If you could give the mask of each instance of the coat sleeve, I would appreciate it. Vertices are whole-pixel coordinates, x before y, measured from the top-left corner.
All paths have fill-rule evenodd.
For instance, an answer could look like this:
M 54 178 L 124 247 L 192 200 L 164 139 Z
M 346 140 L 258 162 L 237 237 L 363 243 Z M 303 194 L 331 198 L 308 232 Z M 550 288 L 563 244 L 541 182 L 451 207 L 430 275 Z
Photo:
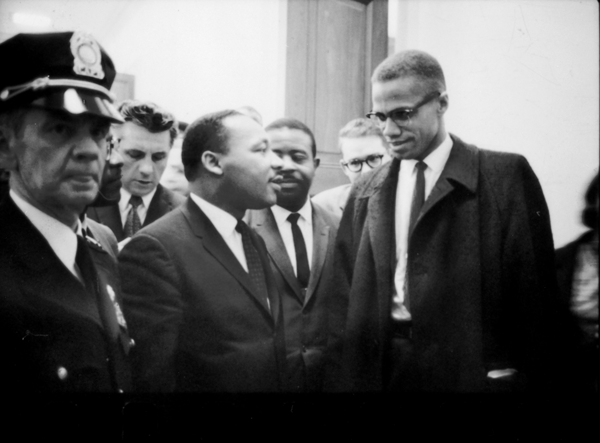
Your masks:
M 131 335 L 137 343 L 131 352 L 134 390 L 146 392 L 172 392 L 176 385 L 176 375 L 174 369 L 174 357 L 177 346 L 179 331 L 183 315 L 183 305 L 178 270 L 164 245 L 157 239 L 147 234 L 140 233 L 127 244 L 119 255 L 119 266 L 124 297 L 124 309 Z
M 324 385 L 324 391 L 338 391 L 343 390 L 343 384 L 340 378 L 342 374 L 341 365 L 343 342 L 345 331 L 350 289 L 352 280 L 354 264 L 354 249 L 353 240 L 355 201 L 356 193 L 351 193 L 341 219 L 335 242 L 332 273 L 328 276 L 331 290 L 327 305 L 328 315 L 328 337 L 326 353 L 326 365 Z
M 509 336 L 525 374 L 529 388 L 536 390 L 560 387 L 560 367 L 564 362 L 567 335 L 564 313 L 559 302 L 555 271 L 553 239 L 548 208 L 539 181 L 525 158 L 517 155 L 516 160 L 506 167 L 504 174 L 500 175 L 502 184 L 494 184 L 494 188 L 503 190 L 497 196 L 502 215 L 501 287 L 504 309 L 510 312 L 511 321 L 500 327 L 505 329 L 503 335 Z

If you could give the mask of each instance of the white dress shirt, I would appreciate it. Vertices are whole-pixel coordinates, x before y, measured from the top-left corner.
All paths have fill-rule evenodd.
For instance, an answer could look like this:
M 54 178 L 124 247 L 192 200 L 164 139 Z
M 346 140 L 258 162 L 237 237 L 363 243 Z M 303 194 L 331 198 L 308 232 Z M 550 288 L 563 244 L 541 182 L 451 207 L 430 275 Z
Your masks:
M 190 193 L 191 198 L 208 218 L 214 226 L 230 249 L 238 260 L 246 272 L 249 272 L 243 246 L 242 237 L 240 233 L 235 230 L 238 222 L 232 215 L 227 212 L 203 199 L 194 193 Z
M 297 267 L 296 254 L 293 237 L 291 222 L 287 220 L 288 216 L 293 212 L 276 205 L 271 208 L 280 233 L 295 274 L 297 275 Z M 301 215 L 298 219 L 297 224 L 301 231 L 304 239 L 310 269 L 312 260 L 313 242 L 312 213 L 312 208 L 309 198 L 304 205 L 297 213 Z
M 408 256 L 408 234 L 412 201 L 416 180 L 416 168 L 417 160 L 402 160 L 400 166 L 395 205 L 396 258 L 397 262 L 394 279 L 394 290 L 392 306 L 392 317 L 397 320 L 408 320 L 412 317 L 404 305 L 404 285 Z M 425 201 L 427 199 L 440 176 L 446 164 L 452 148 L 452 141 L 448 133 L 441 145 L 428 155 L 423 161 L 427 166 L 424 172 L 425 180 Z
M 16 205 L 25 215 L 46 240 L 57 257 L 72 274 L 82 282 L 84 281 L 75 262 L 77 247 L 77 233 L 70 227 L 43 212 L 19 196 L 12 189 L 8 193 Z M 81 233 L 81 224 L 78 219 L 76 231 Z
M 119 203 L 119 208 L 123 227 L 125 227 L 126 220 L 130 210 L 132 207 L 130 201 L 132 194 L 126 190 L 122 187 L 120 191 L 121 197 Z M 149 206 L 157 190 L 157 186 L 151 192 L 142 197 L 142 204 L 137 207 L 137 210 L 141 225 L 143 225 L 148 211 Z

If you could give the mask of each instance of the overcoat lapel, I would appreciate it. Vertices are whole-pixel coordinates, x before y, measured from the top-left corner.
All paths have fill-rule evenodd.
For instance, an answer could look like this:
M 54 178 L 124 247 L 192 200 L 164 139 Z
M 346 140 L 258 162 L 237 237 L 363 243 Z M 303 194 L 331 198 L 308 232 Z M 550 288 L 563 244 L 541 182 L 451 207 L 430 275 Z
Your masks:
M 453 146 L 447 162 L 438 180 L 424 204 L 416 221 L 414 228 L 418 225 L 420 220 L 455 189 L 460 184 L 472 193 L 475 193 L 478 185 L 479 159 L 479 154 L 477 150 L 466 145 L 462 141 L 453 135 Z
M 390 164 L 387 174 L 382 174 L 380 186 L 375 186 L 373 192 L 368 201 L 368 224 L 369 234 L 373 251 L 379 251 L 374 255 L 375 271 L 380 296 L 379 303 L 381 325 L 385 324 L 389 316 L 392 290 L 393 272 L 396 263 L 395 250 L 395 232 L 394 225 L 395 213 L 394 208 L 400 161 L 395 158 Z
M 312 210 L 313 238 L 313 252 L 312 256 L 310 278 L 304 303 L 306 306 L 314 294 L 322 272 L 327 252 L 329 240 L 329 232 L 330 228 L 326 223 L 322 216 L 316 211 L 313 204 Z
M 262 211 L 256 211 L 253 213 L 255 228 L 256 232 L 262 237 L 266 244 L 267 250 L 275 265 L 279 270 L 281 274 L 292 289 L 299 302 L 302 303 L 301 289 L 296 277 L 289 257 L 274 217 L 270 208 Z
M 193 233 L 200 238 L 203 246 L 216 260 L 220 262 L 223 266 L 269 314 L 271 312 L 264 297 L 259 296 L 254 288 L 249 276 L 208 218 L 189 197 L 187 201 L 181 208 L 182 212 L 187 219 Z

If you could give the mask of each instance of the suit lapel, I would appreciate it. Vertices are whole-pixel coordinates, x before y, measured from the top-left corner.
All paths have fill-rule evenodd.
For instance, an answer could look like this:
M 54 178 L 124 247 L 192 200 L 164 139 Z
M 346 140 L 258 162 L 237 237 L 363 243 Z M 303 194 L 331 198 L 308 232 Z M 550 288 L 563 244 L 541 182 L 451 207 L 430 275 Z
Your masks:
M 375 188 L 373 193 L 368 201 L 368 219 L 369 233 L 373 251 L 379 251 L 374 256 L 375 270 L 379 293 L 383 294 L 379 299 L 380 315 L 383 320 L 389 317 L 393 280 L 392 276 L 396 266 L 395 245 L 395 230 L 394 226 L 395 214 L 395 200 L 399 169 L 401 165 L 400 160 L 394 159 L 388 167 L 379 171 L 380 186 Z
M 192 200 L 188 198 L 187 202 L 181 206 L 182 212 L 187 219 L 193 233 L 200 238 L 204 248 L 227 270 L 266 311 L 270 313 L 270 310 L 264 298 L 257 294 L 251 282 L 249 274 L 246 272 L 233 253 L 208 218 Z
M 291 261 L 288 255 L 276 222 L 271 210 L 267 209 L 260 211 L 254 211 L 253 225 L 257 233 L 262 237 L 265 242 L 267 250 L 272 259 L 272 261 L 278 269 L 280 273 L 292 289 L 299 302 L 302 302 L 301 289 L 296 278 Z
M 313 241 L 313 252 L 312 256 L 310 278 L 304 303 L 306 305 L 314 294 L 321 275 L 327 252 L 329 241 L 329 232 L 330 228 L 326 223 L 324 219 L 313 205 L 312 207 Z
M 159 184 L 149 206 L 143 226 L 144 227 L 152 223 L 157 220 L 165 214 L 171 210 L 169 203 L 166 201 L 163 187 Z
M 118 204 L 104 207 L 92 208 L 94 207 L 88 209 L 90 216 L 102 224 L 109 227 L 113 232 L 118 241 L 124 240 L 124 231 Z

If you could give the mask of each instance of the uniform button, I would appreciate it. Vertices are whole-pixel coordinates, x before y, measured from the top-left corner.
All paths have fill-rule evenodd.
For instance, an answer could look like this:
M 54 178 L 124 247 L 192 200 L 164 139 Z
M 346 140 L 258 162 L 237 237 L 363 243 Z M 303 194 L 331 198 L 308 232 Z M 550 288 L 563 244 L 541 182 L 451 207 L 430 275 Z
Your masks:
M 123 394 L 124 393 L 123 389 L 118 389 L 118 393 L 121 394 Z
M 68 376 L 68 371 L 63 367 L 59 367 L 57 371 L 57 374 L 60 380 L 65 380 Z
M 134 340 L 135 339 L 130 339 L 129 343 L 130 347 L 134 347 L 136 344 Z

